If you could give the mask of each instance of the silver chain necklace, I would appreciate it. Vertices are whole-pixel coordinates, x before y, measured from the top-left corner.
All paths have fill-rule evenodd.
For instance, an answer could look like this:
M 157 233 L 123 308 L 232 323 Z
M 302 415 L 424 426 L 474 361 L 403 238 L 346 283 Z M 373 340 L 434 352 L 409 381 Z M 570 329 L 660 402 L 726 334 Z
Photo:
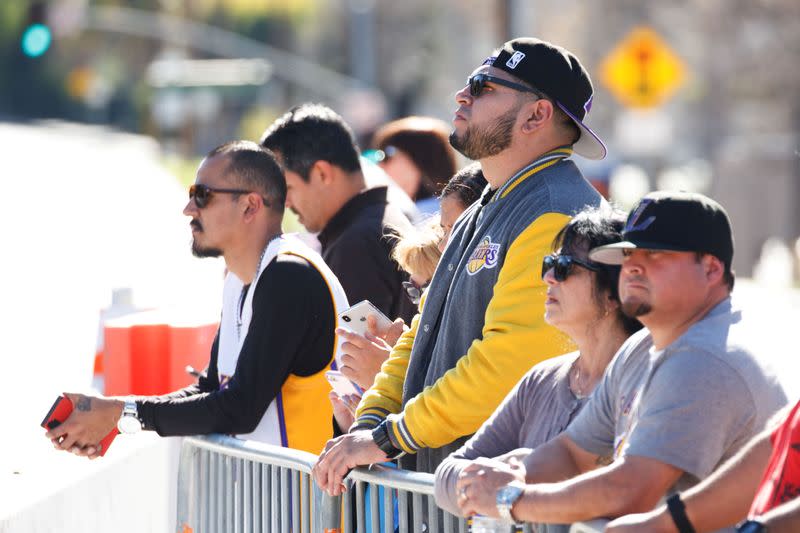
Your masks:
M 244 300 L 245 300 L 249 287 L 252 283 L 251 284 L 243 285 L 237 306 L 236 326 L 237 342 L 241 337 L 242 317 Z M 253 279 L 253 284 L 257 281 L 263 259 L 270 244 L 281 237 L 283 233 L 279 233 L 268 241 L 261 253 L 257 265 L 256 273 Z

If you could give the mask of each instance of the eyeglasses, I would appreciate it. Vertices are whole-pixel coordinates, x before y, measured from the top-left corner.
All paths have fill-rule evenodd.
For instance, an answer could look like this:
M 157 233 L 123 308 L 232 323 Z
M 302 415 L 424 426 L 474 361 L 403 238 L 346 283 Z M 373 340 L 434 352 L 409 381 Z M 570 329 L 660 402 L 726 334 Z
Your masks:
M 201 184 L 195 184 L 190 186 L 189 191 L 189 198 L 194 200 L 197 208 L 201 209 L 207 206 L 213 193 L 242 194 L 248 194 L 253 191 L 238 189 L 214 188 Z
M 419 305 L 422 293 L 422 289 L 415 284 L 414 282 L 410 281 L 403 281 L 402 284 L 409 298 L 414 305 Z
M 541 98 L 545 97 L 540 91 L 508 80 L 482 73 L 480 74 L 476 74 L 468 78 L 467 81 L 471 96 L 476 98 L 480 96 L 487 82 L 507 87 L 522 92 L 527 92 L 535 94 Z
M 572 274 L 572 268 L 574 263 L 592 271 L 599 271 L 601 266 L 575 258 L 569 255 L 555 254 L 551 254 L 544 257 L 542 264 L 542 268 L 541 275 L 543 280 L 549 270 L 553 269 L 554 277 L 556 281 L 563 282 Z

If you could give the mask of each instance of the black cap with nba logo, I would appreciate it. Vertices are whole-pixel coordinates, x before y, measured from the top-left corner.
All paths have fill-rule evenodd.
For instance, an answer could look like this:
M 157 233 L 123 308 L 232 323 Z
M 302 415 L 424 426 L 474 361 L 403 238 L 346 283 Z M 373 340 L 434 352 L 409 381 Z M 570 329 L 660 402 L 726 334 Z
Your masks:
M 726 270 L 730 270 L 733 256 L 734 245 L 730 221 L 725 209 L 717 202 L 701 194 L 684 192 L 659 192 L 648 193 L 634 207 L 629 215 L 622 236 L 624 241 L 595 248 L 590 251 L 589 256 L 593 261 L 609 264 L 621 264 L 624 258 L 623 250 L 640 248 L 644 249 L 697 252 L 714 255 L 725 264 Z
M 593 96 L 593 87 L 590 77 L 575 55 L 563 48 L 535 38 L 516 38 L 505 43 L 497 55 L 490 58 L 484 63 L 504 71 L 522 80 L 552 99 L 570 118 L 581 131 L 580 138 L 572 147 L 576 153 L 588 159 L 603 159 L 608 151 L 600 139 L 583 121 L 591 108 Z

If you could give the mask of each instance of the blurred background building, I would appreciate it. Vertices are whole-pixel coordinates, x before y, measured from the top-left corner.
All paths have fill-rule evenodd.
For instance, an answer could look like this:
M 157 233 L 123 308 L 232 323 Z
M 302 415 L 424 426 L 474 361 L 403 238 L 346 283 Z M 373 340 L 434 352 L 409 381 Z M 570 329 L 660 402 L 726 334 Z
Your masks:
M 653 188 L 686 189 L 708 193 L 729 208 L 737 237 L 736 266 L 739 275 L 798 278 L 791 261 L 800 229 L 800 5 L 796 0 L 676 0 L 671 2 L 540 0 L 47 0 L 0 2 L 0 122 L 22 122 L 47 118 L 104 125 L 154 137 L 183 180 L 191 179 L 197 157 L 231 137 L 256 139 L 268 124 L 290 106 L 308 100 L 324 101 L 341 112 L 363 140 L 384 121 L 410 114 L 430 115 L 449 121 L 455 106 L 453 96 L 468 74 L 498 45 L 512 36 L 533 35 L 561 44 L 577 53 L 592 74 L 597 91 L 589 121 L 608 142 L 610 157 L 600 164 L 583 164 L 587 175 L 623 206 Z M 777 269 L 757 266 L 766 242 L 766 254 L 791 262 Z

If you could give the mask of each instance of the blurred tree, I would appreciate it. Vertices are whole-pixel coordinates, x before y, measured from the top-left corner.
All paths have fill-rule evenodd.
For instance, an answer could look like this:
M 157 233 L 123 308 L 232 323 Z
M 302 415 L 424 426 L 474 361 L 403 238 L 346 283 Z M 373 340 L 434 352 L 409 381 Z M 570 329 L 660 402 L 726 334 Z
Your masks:
M 267 127 L 277 118 L 283 114 L 284 110 L 262 105 L 256 105 L 244 111 L 236 136 L 239 138 L 252 140 L 258 142 Z
M 238 17 L 245 16 L 270 16 L 281 15 L 298 16 L 307 14 L 317 4 L 316 0 L 206 0 L 206 3 L 222 8 Z

